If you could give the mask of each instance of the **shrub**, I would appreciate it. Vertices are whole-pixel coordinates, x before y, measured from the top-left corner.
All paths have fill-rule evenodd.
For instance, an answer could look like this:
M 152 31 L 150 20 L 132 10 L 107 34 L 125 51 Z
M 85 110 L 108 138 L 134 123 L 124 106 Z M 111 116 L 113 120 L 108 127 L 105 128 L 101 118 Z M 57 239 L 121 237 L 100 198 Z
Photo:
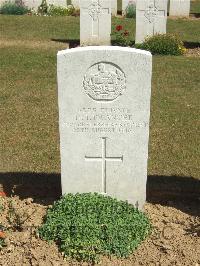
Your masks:
M 133 1 L 129 1 L 128 5 L 125 10 L 125 14 L 126 18 L 135 18 L 136 16 L 136 5 Z
M 23 15 L 29 12 L 29 10 L 25 5 L 24 7 L 24 3 L 20 0 L 16 0 L 14 3 L 10 1 L 3 3 L 0 9 L 0 14 L 15 15 Z
M 114 34 L 112 34 L 114 42 L 113 41 L 114 45 L 123 46 L 131 46 L 133 42 L 130 37 L 130 34 L 128 30 L 124 29 L 122 25 L 119 25 L 115 26 L 115 29 Z
M 38 13 L 42 15 L 43 15 L 47 14 L 48 10 L 47 0 L 46 2 L 46 0 L 42 0 L 42 1 L 39 7 L 38 8 Z
M 57 6 L 53 5 L 50 5 L 47 13 L 50 16 L 67 16 L 72 15 L 74 11 L 74 7 L 71 5 L 70 5 L 66 7 Z
M 48 241 L 55 241 L 65 256 L 69 256 L 80 261 L 97 262 L 100 255 L 114 255 L 118 257 L 127 257 L 145 238 L 151 232 L 151 226 L 149 220 L 143 213 L 126 202 L 116 200 L 110 197 L 97 194 L 85 193 L 83 194 L 68 194 L 64 196 L 51 207 L 48 211 L 45 219 L 45 223 L 39 228 L 39 233 L 40 237 Z
M 156 34 L 156 35 L 146 38 L 144 42 L 142 44 L 138 44 L 134 46 L 137 48 L 138 48 L 150 51 L 153 54 L 172 55 L 182 55 L 186 50 L 184 47 L 183 43 L 176 35 L 170 34 Z

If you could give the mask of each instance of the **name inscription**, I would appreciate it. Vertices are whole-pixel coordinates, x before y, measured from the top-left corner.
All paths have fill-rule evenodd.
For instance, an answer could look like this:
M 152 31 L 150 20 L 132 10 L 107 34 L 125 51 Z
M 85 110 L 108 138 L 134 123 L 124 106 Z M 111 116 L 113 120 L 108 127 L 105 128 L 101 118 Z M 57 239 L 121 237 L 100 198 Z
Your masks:
M 79 109 L 74 115 L 73 119 L 69 121 L 64 122 L 64 127 L 70 128 L 73 132 L 82 133 L 133 133 L 138 128 L 146 128 L 148 125 L 148 123 L 144 121 L 137 121 L 135 118 L 133 113 L 131 113 L 130 109 L 124 108 L 113 108 L 99 107 L 89 108 L 85 107 Z

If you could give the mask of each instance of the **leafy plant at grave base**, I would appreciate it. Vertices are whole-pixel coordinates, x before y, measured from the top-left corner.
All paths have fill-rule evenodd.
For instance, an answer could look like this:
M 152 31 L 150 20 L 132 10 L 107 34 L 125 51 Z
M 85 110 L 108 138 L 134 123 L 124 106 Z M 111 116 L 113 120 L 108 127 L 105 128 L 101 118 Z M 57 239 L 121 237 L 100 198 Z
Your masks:
M 135 47 L 141 49 L 150 51 L 152 54 L 171 55 L 182 55 L 186 50 L 184 46 L 182 41 L 175 35 L 171 34 L 156 34 L 156 35 L 146 38 L 144 42 L 141 44 L 136 44 Z
M 16 0 L 14 3 L 10 1 L 7 1 L 3 3 L 0 9 L 0 14 L 15 15 L 23 15 L 28 13 L 29 11 L 28 7 L 25 6 L 22 0 Z
M 130 37 L 130 35 L 129 31 L 125 29 L 126 30 L 124 30 L 122 25 L 117 25 L 115 28 L 115 30 L 113 34 L 112 34 L 114 41 L 114 45 L 123 46 L 132 46 L 133 42 Z
M 96 193 L 85 193 L 83 194 L 69 194 L 65 195 L 48 210 L 43 224 L 39 229 L 39 234 L 42 239 L 49 241 L 55 241 L 59 247 L 60 251 L 63 252 L 64 256 L 68 256 L 79 261 L 86 261 L 91 263 L 98 262 L 100 255 L 114 255 L 118 257 L 128 257 L 149 234 L 151 231 L 151 227 L 149 219 L 143 213 L 127 202 L 119 201 L 108 196 L 104 196 Z
M 42 0 L 41 4 L 38 8 L 38 14 L 42 15 L 46 15 L 48 11 L 48 5 L 46 0 Z
M 136 3 L 135 5 L 134 1 L 129 1 L 128 5 L 125 10 L 125 14 L 126 18 L 135 18 L 136 16 Z
M 74 9 L 73 5 L 70 5 L 66 7 L 57 6 L 53 5 L 50 5 L 48 9 L 47 15 L 48 14 L 50 16 L 67 16 L 72 15 L 75 9 Z

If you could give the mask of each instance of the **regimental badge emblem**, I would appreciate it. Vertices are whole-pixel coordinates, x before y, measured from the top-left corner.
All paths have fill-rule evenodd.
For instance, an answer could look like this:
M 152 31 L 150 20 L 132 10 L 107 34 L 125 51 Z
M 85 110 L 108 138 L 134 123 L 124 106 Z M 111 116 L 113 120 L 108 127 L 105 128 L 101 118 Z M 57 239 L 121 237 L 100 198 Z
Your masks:
M 92 65 L 87 71 L 84 77 L 83 84 L 84 89 L 87 95 L 94 100 L 99 101 L 112 101 L 118 97 L 123 94 L 123 93 L 126 88 L 126 78 L 124 73 L 118 66 L 108 62 L 99 62 L 99 63 Z

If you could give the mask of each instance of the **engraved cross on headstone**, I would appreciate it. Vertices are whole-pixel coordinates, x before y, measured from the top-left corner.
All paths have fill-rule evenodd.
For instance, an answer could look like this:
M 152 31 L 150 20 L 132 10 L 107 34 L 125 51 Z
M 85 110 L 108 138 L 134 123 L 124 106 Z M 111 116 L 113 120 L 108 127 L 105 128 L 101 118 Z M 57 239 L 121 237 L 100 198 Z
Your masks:
M 82 8 L 82 9 L 85 14 L 90 16 L 92 21 L 92 36 L 98 36 L 99 34 L 99 19 L 102 14 L 109 14 L 110 11 L 109 8 L 103 7 L 100 4 L 99 0 L 92 0 L 92 2 L 89 6 L 83 7 Z
M 105 193 L 106 193 L 106 180 L 107 176 L 106 175 L 106 171 L 107 161 L 110 162 L 123 162 L 123 156 L 119 157 L 107 157 L 106 152 L 106 137 L 102 137 L 102 155 L 99 157 L 93 157 L 85 156 L 85 159 L 86 161 L 95 162 L 97 161 L 102 163 L 102 192 Z
M 154 33 L 154 24 L 156 20 L 156 18 L 160 17 L 165 16 L 165 10 L 160 10 L 158 6 L 157 8 L 156 1 L 157 0 L 153 0 L 151 1 L 150 1 L 146 9 L 144 10 L 138 10 L 149 22 L 150 24 L 153 23 L 153 35 Z

